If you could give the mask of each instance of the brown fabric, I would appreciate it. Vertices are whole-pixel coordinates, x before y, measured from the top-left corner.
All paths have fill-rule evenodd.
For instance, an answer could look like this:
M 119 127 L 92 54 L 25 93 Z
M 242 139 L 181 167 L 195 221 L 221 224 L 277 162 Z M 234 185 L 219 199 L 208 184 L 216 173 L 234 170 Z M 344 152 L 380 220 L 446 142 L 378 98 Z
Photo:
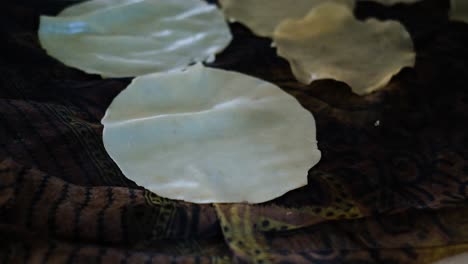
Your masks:
M 2 3 L 0 73 L 0 263 L 269 263 L 389 263 L 427 263 L 468 250 L 468 135 L 467 131 L 468 111 L 468 24 L 447 22 L 448 1 L 429 0 L 410 6 L 385 7 L 369 2 L 359 2 L 355 12 L 359 18 L 373 17 L 401 20 L 414 38 L 417 54 L 415 69 L 404 69 L 385 89 L 365 97 L 355 96 L 345 84 L 329 80 L 317 81 L 307 87 L 295 81 L 286 62 L 276 56 L 268 39 L 256 37 L 239 24 L 231 25 L 235 41 L 209 66 L 238 71 L 273 82 L 298 99 L 316 117 L 319 146 L 324 158 L 309 173 L 309 184 L 270 202 L 259 205 L 234 204 L 198 205 L 161 198 L 137 186 L 124 176 L 107 154 L 102 143 L 102 126 L 99 122 L 112 99 L 129 83 L 129 79 L 102 79 L 67 67 L 46 55 L 37 42 L 36 34 L 39 14 L 55 14 L 63 8 L 78 1 L 52 0 L 22 0 Z

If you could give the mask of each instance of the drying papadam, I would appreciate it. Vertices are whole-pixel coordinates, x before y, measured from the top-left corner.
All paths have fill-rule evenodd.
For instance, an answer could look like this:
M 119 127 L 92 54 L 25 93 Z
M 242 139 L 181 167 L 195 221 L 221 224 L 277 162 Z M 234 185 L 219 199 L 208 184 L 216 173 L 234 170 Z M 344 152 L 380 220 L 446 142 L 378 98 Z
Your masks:
M 187 66 L 191 63 L 213 59 L 215 54 L 221 51 L 230 43 L 232 36 L 221 12 L 214 5 L 210 5 L 201 0 L 96 0 L 72 6 L 56 17 L 41 16 L 39 32 L 39 38 L 42 46 L 51 56 L 56 58 L 65 64 L 82 70 L 88 73 L 93 73 L 108 77 L 130 77 Z
M 297 79 L 306 84 L 318 79 L 333 79 L 345 82 L 350 85 L 354 93 L 361 95 L 369 93 L 385 86 L 393 76 L 406 66 L 413 66 L 415 62 L 415 55 L 411 38 L 403 26 L 398 21 L 380 21 L 372 19 L 363 22 L 356 19 L 351 11 L 345 6 L 333 3 L 327 3 L 319 6 L 312 10 L 304 19 L 294 20 L 287 20 L 280 24 L 275 32 L 274 37 L 278 54 L 288 60 Z
M 451 20 L 460 21 L 468 23 L 468 1 L 466 0 L 451 0 L 450 7 L 450 18 Z
M 312 9 L 318 5 L 328 1 L 337 2 L 345 4 L 352 10 L 354 6 L 354 0 L 220 0 L 223 11 L 228 18 L 235 20 L 244 24 L 252 30 L 256 34 L 260 36 L 272 36 L 273 33 L 277 25 L 281 23 L 284 19 L 291 18 L 301 18 L 307 14 Z
M 259 203 L 278 197 L 291 190 L 306 185 L 308 170 L 319 161 L 321 154 L 317 148 L 315 122 L 312 114 L 303 108 L 296 99 L 272 84 L 239 73 L 213 69 L 197 65 L 184 71 L 149 75 L 136 78 L 129 87 L 116 97 L 103 118 L 104 129 L 103 138 L 106 149 L 127 177 L 139 184 L 161 196 L 200 203 L 246 202 Z

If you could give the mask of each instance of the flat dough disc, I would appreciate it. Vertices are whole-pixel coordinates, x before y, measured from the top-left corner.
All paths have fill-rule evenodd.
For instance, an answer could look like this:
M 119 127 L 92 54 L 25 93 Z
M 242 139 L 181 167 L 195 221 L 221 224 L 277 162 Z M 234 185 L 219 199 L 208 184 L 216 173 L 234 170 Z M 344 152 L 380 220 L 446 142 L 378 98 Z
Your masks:
M 243 74 L 208 68 L 197 65 L 184 70 L 137 77 L 125 90 L 114 99 L 103 119 L 105 148 L 127 177 L 144 187 L 163 197 L 199 203 L 231 203 L 238 202 L 261 203 L 280 196 L 289 191 L 307 184 L 307 171 L 318 162 L 321 155 L 317 148 L 315 122 L 312 114 L 303 108 L 296 99 L 272 84 Z
M 120 5 L 126 5 L 139 2 L 142 0 L 97 0 L 91 1 L 93 0 L 89 0 L 84 2 L 73 5 L 61 11 L 58 15 L 60 17 L 64 17 L 79 16 L 83 15 L 103 9 L 106 9 L 110 7 L 116 7 Z
M 42 47 L 47 50 L 48 54 L 69 66 L 80 69 L 88 73 L 99 74 L 106 77 L 129 77 L 184 67 L 192 63 L 213 59 L 215 54 L 220 52 L 230 43 L 232 36 L 223 15 L 219 9 L 201 0 L 94 0 L 76 5 L 66 9 L 56 17 L 42 16 L 40 20 L 39 37 Z
M 467 23 L 468 23 L 468 0 L 451 0 L 450 9 L 450 18 L 451 20 L 460 21 Z
M 238 21 L 244 24 L 252 30 L 256 34 L 260 36 L 272 36 L 275 29 L 284 19 L 291 18 L 302 18 L 312 9 L 318 5 L 330 1 L 342 3 L 348 6 L 352 9 L 354 8 L 354 0 L 219 0 L 220 3 L 224 12 L 228 18 Z
M 353 14 L 348 8 L 338 4 L 327 3 L 314 8 L 303 20 L 287 20 L 280 24 L 275 32 L 274 37 L 278 54 L 288 60 L 297 79 L 303 83 L 308 84 L 317 79 L 333 79 L 346 82 L 356 94 L 363 95 L 385 86 L 393 76 L 406 66 L 413 66 L 415 62 L 415 55 L 411 38 L 409 34 L 401 24 L 395 21 L 387 21 L 383 22 L 373 19 L 363 22 L 354 18 Z

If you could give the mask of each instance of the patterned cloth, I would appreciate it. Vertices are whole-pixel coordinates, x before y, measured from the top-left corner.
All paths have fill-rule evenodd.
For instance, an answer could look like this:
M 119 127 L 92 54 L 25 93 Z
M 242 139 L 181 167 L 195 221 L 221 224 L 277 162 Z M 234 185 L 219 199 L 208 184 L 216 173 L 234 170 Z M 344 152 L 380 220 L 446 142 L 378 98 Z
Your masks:
M 379 264 L 427 263 L 468 250 L 468 89 L 468 24 L 447 22 L 448 1 L 428 0 L 412 6 L 398 5 L 391 8 L 360 1 L 355 12 L 359 18 L 373 17 L 399 19 L 407 27 L 414 39 L 418 56 L 415 68 L 403 70 L 386 89 L 365 97 L 355 96 L 345 84 L 329 80 L 317 81 L 307 87 L 295 81 L 286 62 L 276 56 L 269 40 L 253 36 L 247 29 L 237 24 L 232 25 L 234 40 L 231 46 L 210 66 L 242 72 L 275 83 L 294 96 L 316 116 L 319 146 L 323 155 L 321 162 L 309 172 L 309 184 L 270 202 L 257 205 L 235 204 L 198 205 L 161 198 L 137 186 L 123 175 L 103 147 L 101 118 L 113 98 L 129 83 L 129 79 L 101 79 L 64 66 L 46 54 L 39 46 L 36 35 L 39 14 L 55 14 L 75 0 L 12 0 L 1 4 L 0 105 L 0 263 L 320 263 Z

